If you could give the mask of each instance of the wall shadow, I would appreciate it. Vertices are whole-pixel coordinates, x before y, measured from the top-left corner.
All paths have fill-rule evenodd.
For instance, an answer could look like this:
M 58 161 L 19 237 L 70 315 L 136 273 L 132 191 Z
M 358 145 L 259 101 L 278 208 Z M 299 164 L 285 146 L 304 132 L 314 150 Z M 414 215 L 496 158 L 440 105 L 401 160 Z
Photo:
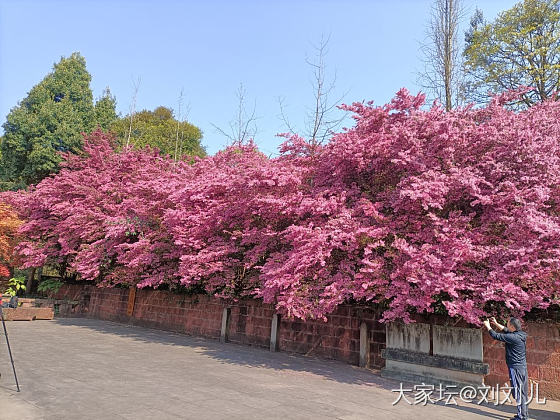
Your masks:
M 125 324 L 88 318 L 55 318 L 52 322 L 63 327 L 77 327 L 90 329 L 103 334 L 114 334 L 143 342 L 194 348 L 200 353 L 224 363 L 278 370 L 287 370 L 311 373 L 335 381 L 343 383 L 375 386 L 390 390 L 399 388 L 399 382 L 391 379 L 383 378 L 375 371 L 359 368 L 340 361 L 284 352 L 270 352 L 267 348 L 233 343 L 222 343 L 215 339 L 199 337 L 184 334 Z

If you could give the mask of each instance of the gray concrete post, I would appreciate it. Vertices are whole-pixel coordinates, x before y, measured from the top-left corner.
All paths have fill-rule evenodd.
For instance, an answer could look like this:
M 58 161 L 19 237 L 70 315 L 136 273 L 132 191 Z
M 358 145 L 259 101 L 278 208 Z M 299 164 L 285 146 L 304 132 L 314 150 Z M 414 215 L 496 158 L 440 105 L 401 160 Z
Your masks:
M 224 307 L 222 316 L 221 331 L 220 340 L 223 344 L 224 343 L 228 341 L 229 327 L 231 312 L 231 308 L 225 308 Z
M 280 320 L 280 315 L 278 314 L 273 314 L 271 325 L 270 349 L 270 351 L 274 352 L 278 351 L 278 336 Z
M 360 342 L 359 365 L 361 367 L 369 367 L 369 341 L 368 336 L 367 325 L 364 321 L 360 325 Z

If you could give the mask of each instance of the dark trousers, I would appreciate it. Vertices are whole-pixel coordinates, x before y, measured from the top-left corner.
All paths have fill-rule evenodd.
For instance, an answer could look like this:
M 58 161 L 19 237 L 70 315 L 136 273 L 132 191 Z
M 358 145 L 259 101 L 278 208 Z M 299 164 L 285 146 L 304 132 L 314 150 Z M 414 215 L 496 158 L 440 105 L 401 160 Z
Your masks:
M 521 419 L 528 418 L 528 376 L 526 367 L 515 368 L 509 367 L 509 373 L 511 385 L 513 389 L 512 392 L 517 404 L 517 416 Z

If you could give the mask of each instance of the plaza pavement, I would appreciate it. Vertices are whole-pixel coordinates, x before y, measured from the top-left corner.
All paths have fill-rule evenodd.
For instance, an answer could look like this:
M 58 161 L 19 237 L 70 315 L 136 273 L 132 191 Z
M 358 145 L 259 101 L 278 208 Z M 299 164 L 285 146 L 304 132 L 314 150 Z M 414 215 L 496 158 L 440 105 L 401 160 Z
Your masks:
M 425 406 L 401 403 L 392 405 L 398 395 L 391 390 L 399 388 L 398 382 L 382 378 L 378 374 L 340 362 L 283 353 L 272 353 L 264 349 L 245 346 L 92 319 L 57 319 L 50 321 L 8 322 L 7 327 L 22 391 L 16 392 L 3 331 L 0 336 L 0 419 L 135 419 L 392 419 L 454 419 L 509 419 L 516 410 L 513 406 L 489 406 L 463 403 L 458 406 L 429 404 Z M 548 401 L 546 405 L 534 405 L 530 417 L 540 419 L 560 419 L 560 403 Z

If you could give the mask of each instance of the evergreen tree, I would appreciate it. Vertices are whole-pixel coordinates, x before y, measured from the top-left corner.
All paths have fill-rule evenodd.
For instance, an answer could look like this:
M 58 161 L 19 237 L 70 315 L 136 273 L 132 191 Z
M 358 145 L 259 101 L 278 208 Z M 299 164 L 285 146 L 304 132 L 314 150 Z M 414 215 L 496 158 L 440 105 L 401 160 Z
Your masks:
M 51 173 L 56 172 L 61 159 L 60 152 L 78 152 L 83 146 L 82 132 L 92 131 L 97 125 L 96 119 L 100 117 L 99 124 L 105 128 L 110 122 L 111 109 L 114 115 L 114 100 L 107 91 L 94 108 L 93 95 L 90 87 L 91 75 L 87 72 L 85 58 L 75 51 L 70 57 L 61 59 L 41 82 L 32 88 L 26 97 L 10 111 L 3 126 L 5 134 L 0 147 L 0 189 L 8 189 L 23 188 L 30 184 L 36 183 Z
M 115 97 L 111 93 L 108 86 L 104 91 L 101 97 L 97 99 L 94 109 L 95 113 L 95 121 L 104 131 L 108 130 L 111 125 L 118 119 L 116 112 L 116 101 Z

